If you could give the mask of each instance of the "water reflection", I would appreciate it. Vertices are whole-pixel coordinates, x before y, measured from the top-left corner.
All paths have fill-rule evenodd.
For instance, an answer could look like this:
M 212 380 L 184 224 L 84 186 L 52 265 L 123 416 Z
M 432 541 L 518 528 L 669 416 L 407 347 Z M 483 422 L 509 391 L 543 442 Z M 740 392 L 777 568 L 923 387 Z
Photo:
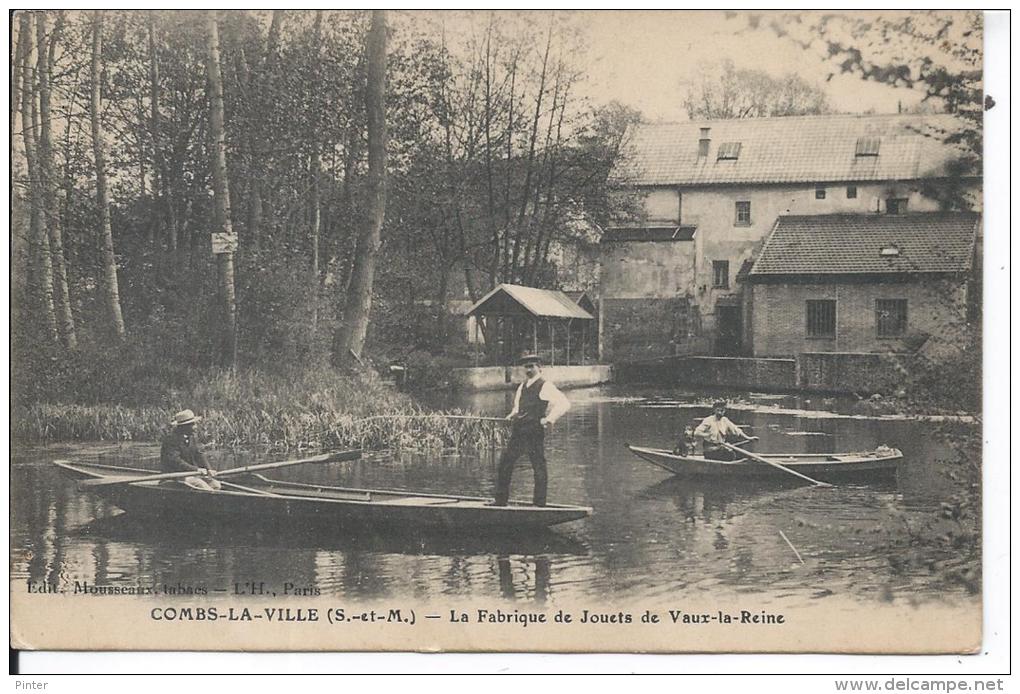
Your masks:
M 734 408 L 733 419 L 759 436 L 758 450 L 791 453 L 866 450 L 885 443 L 908 454 L 896 479 L 813 490 L 790 482 L 702 481 L 673 477 L 631 455 L 624 443 L 669 447 L 684 424 L 708 413 L 705 396 L 692 394 L 689 405 L 676 395 L 669 406 L 611 388 L 570 392 L 573 407 L 547 437 L 550 500 L 592 506 L 592 518 L 535 534 L 482 537 L 469 531 L 453 534 L 336 533 L 328 527 L 274 525 L 247 518 L 229 523 L 170 517 L 153 522 L 127 515 L 60 478 L 48 462 L 57 457 L 82 457 L 112 464 L 154 468 L 154 446 L 54 446 L 14 451 L 11 476 L 12 577 L 63 586 L 78 581 L 107 585 L 154 584 L 205 588 L 212 595 L 255 580 L 299 596 L 303 590 L 348 597 L 493 597 L 538 603 L 583 598 L 756 595 L 764 602 L 771 596 L 798 596 L 810 601 L 841 594 L 863 599 L 949 599 L 966 595 L 964 587 L 941 584 L 935 576 L 898 565 L 897 552 L 883 529 L 912 518 L 927 517 L 954 487 L 941 462 L 952 456 L 929 435 L 931 426 L 922 422 L 823 418 Z M 372 456 L 359 461 L 281 470 L 274 476 L 314 483 L 473 495 L 491 494 L 496 450 L 476 455 L 427 456 L 407 450 L 396 456 Z M 508 393 L 474 395 L 455 404 L 479 414 L 496 415 L 506 412 Z M 531 474 L 516 474 L 511 496 L 531 498 Z M 228 468 L 249 457 L 222 452 L 215 465 Z

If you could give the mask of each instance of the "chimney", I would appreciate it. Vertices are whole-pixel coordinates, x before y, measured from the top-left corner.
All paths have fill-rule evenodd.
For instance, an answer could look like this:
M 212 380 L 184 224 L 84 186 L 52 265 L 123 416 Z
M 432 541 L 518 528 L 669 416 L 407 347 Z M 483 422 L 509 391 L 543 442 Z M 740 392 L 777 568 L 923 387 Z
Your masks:
M 702 127 L 700 130 L 700 135 L 698 153 L 698 159 L 707 159 L 709 150 L 710 139 L 709 135 L 710 129 L 709 127 Z

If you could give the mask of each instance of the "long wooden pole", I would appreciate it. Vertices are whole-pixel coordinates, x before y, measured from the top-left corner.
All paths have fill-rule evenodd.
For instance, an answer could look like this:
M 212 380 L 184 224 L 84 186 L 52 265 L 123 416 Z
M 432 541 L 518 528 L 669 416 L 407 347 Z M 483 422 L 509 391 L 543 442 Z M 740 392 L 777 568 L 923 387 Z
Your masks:
M 833 485 L 823 482 L 815 480 L 801 473 L 786 467 L 778 463 L 725 442 L 720 442 L 723 447 L 759 462 L 766 464 L 803 479 L 817 486 L 826 487 L 832 487 Z
M 280 461 L 269 463 L 257 464 L 215 472 L 214 476 L 223 477 L 308 463 L 327 462 L 336 462 L 361 458 L 361 449 L 353 449 L 346 451 L 328 453 L 303 459 Z M 179 479 L 192 476 L 201 475 L 196 471 L 192 470 L 131 477 L 126 476 L 113 478 L 108 477 L 81 481 L 78 488 L 86 488 L 138 482 Z

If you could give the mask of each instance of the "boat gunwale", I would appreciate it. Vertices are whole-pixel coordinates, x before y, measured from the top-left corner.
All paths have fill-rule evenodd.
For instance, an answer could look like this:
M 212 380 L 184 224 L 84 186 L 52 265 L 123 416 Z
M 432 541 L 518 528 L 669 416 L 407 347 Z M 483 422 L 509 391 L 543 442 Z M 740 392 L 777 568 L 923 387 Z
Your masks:
M 897 449 L 891 449 L 892 453 L 882 456 L 867 456 L 862 453 L 826 454 L 757 454 L 764 458 L 785 465 L 790 468 L 822 466 L 838 470 L 842 466 L 852 467 L 866 464 L 895 462 L 903 458 L 902 452 Z M 732 461 L 725 461 L 709 459 L 702 456 L 682 456 L 674 454 L 669 450 L 625 444 L 630 451 L 646 460 L 641 454 L 642 452 L 667 458 L 672 461 L 696 464 L 707 464 L 724 468 L 758 468 L 761 466 L 748 458 Z M 851 460 L 831 460 L 822 458 L 835 455 L 844 456 L 860 456 Z M 790 460 L 790 458 L 809 458 L 812 460 Z
M 201 490 L 188 487 L 171 487 L 159 484 L 159 479 L 136 482 L 125 481 L 125 486 L 161 491 L 165 493 L 199 493 L 268 499 L 275 501 L 292 501 L 383 506 L 396 504 L 388 504 L 386 499 L 342 499 L 319 496 L 298 496 L 275 493 L 271 496 L 254 492 L 227 490 Z M 271 485 L 294 486 L 339 492 L 389 495 L 399 499 L 418 498 L 438 499 L 489 504 L 489 498 L 411 492 L 402 490 L 386 490 L 339 487 L 273 480 L 256 473 L 248 473 Z M 506 506 L 481 506 L 492 510 L 543 514 L 584 511 L 587 517 L 594 513 L 591 507 L 574 505 L 556 504 L 537 506 L 521 501 L 511 500 Z M 92 463 L 75 463 L 59 460 L 52 463 L 59 468 L 103 478 L 102 474 L 86 469 L 92 467 L 129 471 L 140 476 L 160 473 L 156 471 Z M 403 508 L 435 508 L 427 503 L 404 503 L 398 505 Z M 476 506 L 452 505 L 445 508 L 478 510 Z

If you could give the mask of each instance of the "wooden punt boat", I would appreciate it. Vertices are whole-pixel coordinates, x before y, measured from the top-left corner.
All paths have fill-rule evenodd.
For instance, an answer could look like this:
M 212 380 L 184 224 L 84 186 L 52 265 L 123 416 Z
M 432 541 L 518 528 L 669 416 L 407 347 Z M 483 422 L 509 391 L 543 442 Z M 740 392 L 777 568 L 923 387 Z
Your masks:
M 552 504 L 544 507 L 513 501 L 506 507 L 489 506 L 490 499 L 389 490 L 347 488 L 273 480 L 258 474 L 249 473 L 221 479 L 222 489 L 218 491 L 196 490 L 178 481 L 144 481 L 87 487 L 94 493 L 127 512 L 148 515 L 180 514 L 184 516 L 242 518 L 257 522 L 261 520 L 317 522 L 339 528 L 363 526 L 373 528 L 389 527 L 499 531 L 546 527 L 588 517 L 593 510 L 588 507 Z M 76 480 L 151 476 L 158 471 L 100 464 L 54 461 L 62 474 Z
M 761 457 L 808 476 L 820 480 L 873 477 L 894 474 L 903 454 L 897 449 L 881 447 L 875 451 L 859 453 L 831 454 L 759 454 Z M 788 478 L 792 476 L 778 468 L 749 459 L 730 461 L 711 460 L 699 455 L 680 456 L 664 449 L 641 447 L 627 444 L 627 448 L 637 456 L 673 474 L 690 476 L 768 479 Z

